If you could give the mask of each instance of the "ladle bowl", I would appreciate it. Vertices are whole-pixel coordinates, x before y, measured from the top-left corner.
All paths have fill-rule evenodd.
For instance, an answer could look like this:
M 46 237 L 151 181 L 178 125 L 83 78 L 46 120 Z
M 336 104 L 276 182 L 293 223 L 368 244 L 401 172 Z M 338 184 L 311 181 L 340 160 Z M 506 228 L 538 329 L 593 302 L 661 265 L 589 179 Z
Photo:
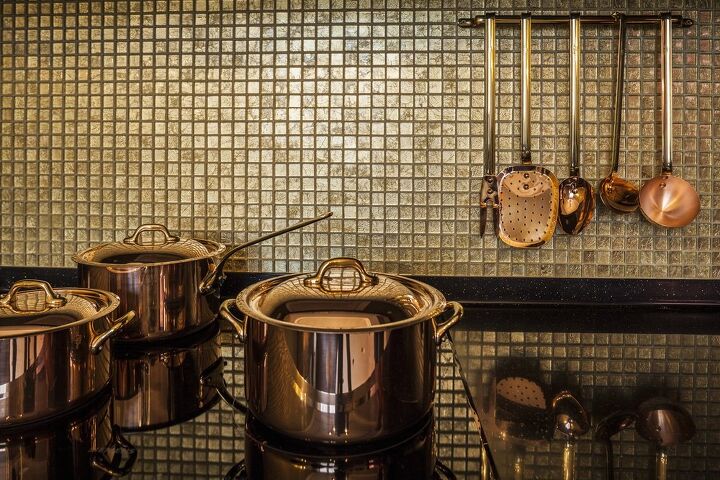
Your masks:
M 696 427 L 690 414 L 681 406 L 671 401 L 660 398 L 656 398 L 644 402 L 638 409 L 638 418 L 636 424 L 636 429 L 641 436 L 659 448 L 669 448 L 690 440 L 696 432 Z
M 599 187 L 600 198 L 605 206 L 619 213 L 631 213 L 637 210 L 639 203 L 639 190 L 636 185 L 622 178 L 616 171 L 612 171 L 609 175 L 602 180 Z
M 700 200 L 696 191 L 690 183 L 683 179 L 668 172 L 653 178 L 643 185 L 639 199 L 643 215 L 651 222 L 660 226 L 674 228 L 683 227 L 690 223 L 698 214 L 700 210 Z

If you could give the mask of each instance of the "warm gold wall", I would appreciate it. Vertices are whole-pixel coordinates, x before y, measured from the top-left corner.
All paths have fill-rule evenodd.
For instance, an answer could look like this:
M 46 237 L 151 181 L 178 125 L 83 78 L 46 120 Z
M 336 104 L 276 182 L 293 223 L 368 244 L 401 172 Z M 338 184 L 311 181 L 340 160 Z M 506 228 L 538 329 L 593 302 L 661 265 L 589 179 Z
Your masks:
M 249 251 L 243 269 L 277 271 L 313 269 L 317 260 L 341 254 L 359 257 L 378 270 L 418 274 L 720 278 L 720 104 L 720 7 L 717 2 L 687 2 L 673 2 L 674 10 L 698 21 L 694 27 L 674 32 L 675 149 L 676 172 L 698 186 L 704 210 L 688 228 L 671 231 L 652 226 L 638 215 L 618 216 L 599 205 L 594 222 L 577 238 L 558 233 L 550 244 L 535 250 L 514 250 L 478 232 L 483 116 L 483 31 L 456 28 L 456 18 L 484 12 L 482 4 L 465 5 L 448 2 L 281 2 L 4 2 L 2 6 L 2 72 L 0 76 L 2 185 L 0 264 L 71 266 L 70 254 L 94 242 L 121 238 L 141 222 L 161 222 L 178 232 L 236 243 L 330 208 L 336 215 L 329 223 Z M 655 27 L 630 27 L 620 174 L 638 183 L 657 174 L 660 161 L 659 41 Z M 541 26 L 534 31 L 533 157 L 555 171 L 561 179 L 567 175 L 568 131 L 568 28 Z M 609 26 L 584 28 L 582 144 L 583 175 L 595 184 L 609 169 L 615 29 Z M 518 28 L 499 26 L 499 169 L 519 161 Z M 616 3 L 587 1 L 585 13 L 608 13 Z M 543 13 L 568 13 L 562 2 L 543 1 Z M 512 12 L 503 2 L 487 9 Z M 625 11 L 639 14 L 631 1 Z M 571 2 L 580 11 L 584 2 Z

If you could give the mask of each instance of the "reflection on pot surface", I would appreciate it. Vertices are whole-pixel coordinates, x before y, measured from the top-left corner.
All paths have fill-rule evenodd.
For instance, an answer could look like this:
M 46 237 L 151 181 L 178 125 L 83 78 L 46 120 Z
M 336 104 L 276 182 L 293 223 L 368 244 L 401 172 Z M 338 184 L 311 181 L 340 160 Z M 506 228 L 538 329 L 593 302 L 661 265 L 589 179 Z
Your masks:
M 135 450 L 111 423 L 110 408 L 110 389 L 105 389 L 102 393 L 90 400 L 87 405 L 66 416 L 42 423 L 13 429 L 0 434 L 0 480 L 73 479 L 105 479 L 111 477 L 126 475 L 131 469 L 137 454 Z
M 146 430 L 160 428 L 185 421 L 195 417 L 213 406 L 218 399 L 216 389 L 202 384 L 201 379 L 206 371 L 215 368 L 222 368 L 218 333 L 219 327 L 216 321 L 205 329 L 168 346 L 168 342 L 153 348 L 118 348 L 114 350 L 112 383 L 114 420 L 123 430 Z
M 246 421 L 245 444 L 245 468 L 247 477 L 256 480 L 268 479 L 299 480 L 329 480 L 338 478 L 359 480 L 386 479 L 432 479 L 436 461 L 434 449 L 434 438 L 433 419 L 432 414 L 427 416 L 423 425 L 413 433 L 394 443 L 383 442 L 353 447 L 331 447 L 305 444 L 280 437 L 267 429 L 255 419 L 249 416 Z

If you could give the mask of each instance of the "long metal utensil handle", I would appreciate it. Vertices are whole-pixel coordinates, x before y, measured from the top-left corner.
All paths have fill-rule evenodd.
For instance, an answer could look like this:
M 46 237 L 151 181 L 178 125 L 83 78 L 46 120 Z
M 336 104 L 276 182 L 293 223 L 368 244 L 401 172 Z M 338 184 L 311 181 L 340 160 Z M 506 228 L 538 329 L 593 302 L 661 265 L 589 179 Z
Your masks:
M 521 123 L 521 159 L 523 164 L 531 164 L 530 136 L 530 118 L 531 94 L 531 13 L 527 12 L 522 14 L 521 21 Z
M 320 216 L 307 220 L 298 223 L 277 231 L 268 234 L 232 248 L 225 254 L 212 271 L 208 273 L 199 286 L 199 290 L 202 295 L 210 292 L 216 288 L 218 281 L 224 278 L 223 270 L 226 262 L 238 251 L 273 238 L 307 226 L 325 219 L 331 217 L 333 212 L 328 212 Z
M 495 131 L 496 115 L 495 111 L 496 87 L 495 75 L 496 67 L 495 61 L 496 55 L 496 32 L 495 13 L 487 13 L 485 20 L 485 115 L 485 133 L 484 166 L 486 175 L 495 175 Z
M 570 150 L 571 162 L 569 176 L 579 176 L 580 126 L 580 117 L 579 113 L 580 105 L 580 66 L 581 44 L 581 34 L 580 13 L 572 13 L 570 23 L 570 128 Z
M 612 138 L 612 172 L 617 172 L 619 167 L 620 135 L 621 126 L 624 84 L 625 53 L 626 31 L 626 19 L 624 14 L 618 12 L 618 43 L 614 101 L 613 137 Z
M 665 448 L 659 448 L 656 453 L 656 476 L 657 480 L 667 480 L 667 475 L 668 457 L 667 452 Z
M 661 38 L 662 60 L 662 134 L 663 173 L 672 173 L 672 144 L 673 140 L 672 123 L 672 111 L 673 107 L 672 90 L 672 17 L 670 13 L 664 13 L 661 21 L 662 29 Z

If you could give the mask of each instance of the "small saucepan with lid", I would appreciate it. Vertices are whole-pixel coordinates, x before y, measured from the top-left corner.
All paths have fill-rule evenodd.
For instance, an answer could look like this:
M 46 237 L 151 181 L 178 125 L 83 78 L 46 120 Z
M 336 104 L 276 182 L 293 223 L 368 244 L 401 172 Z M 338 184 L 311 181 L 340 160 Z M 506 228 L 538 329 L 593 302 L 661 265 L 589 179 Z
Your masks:
M 435 388 L 437 346 L 445 332 L 461 318 L 463 310 L 461 304 L 446 301 L 440 291 L 421 282 L 400 276 L 368 273 L 359 261 L 351 258 L 334 258 L 323 263 L 317 273 L 283 276 L 254 284 L 220 306 L 220 315 L 232 324 L 245 347 L 245 394 L 248 410 L 261 422 L 277 432 L 301 440 L 337 444 L 350 444 L 377 440 L 406 432 L 423 419 L 432 408 Z
M 214 302 L 211 294 L 217 290 L 222 282 L 224 265 L 230 257 L 240 250 L 275 237 L 306 226 L 332 216 L 330 212 L 321 216 L 298 223 L 237 246 L 225 251 L 225 246 L 220 243 L 205 239 L 183 238 L 171 234 L 165 226 L 157 224 L 140 225 L 133 234 L 118 242 L 108 242 L 91 247 L 74 255 L 73 259 L 78 265 L 78 275 L 81 286 L 106 290 L 116 293 L 121 299 L 120 312 L 134 310 L 139 317 L 138 322 L 123 332 L 121 340 L 134 342 L 163 340 L 199 331 L 213 321 L 217 313 L 218 302 Z
M 135 312 L 126 312 L 121 318 L 114 320 L 120 302 L 116 295 L 100 290 L 77 288 L 54 289 L 46 282 L 38 280 L 22 280 L 13 284 L 9 292 L 0 298 L 0 398 L 0 428 L 15 426 L 52 417 L 82 403 L 105 387 L 110 382 L 110 351 L 102 346 L 110 339 L 134 322 Z

